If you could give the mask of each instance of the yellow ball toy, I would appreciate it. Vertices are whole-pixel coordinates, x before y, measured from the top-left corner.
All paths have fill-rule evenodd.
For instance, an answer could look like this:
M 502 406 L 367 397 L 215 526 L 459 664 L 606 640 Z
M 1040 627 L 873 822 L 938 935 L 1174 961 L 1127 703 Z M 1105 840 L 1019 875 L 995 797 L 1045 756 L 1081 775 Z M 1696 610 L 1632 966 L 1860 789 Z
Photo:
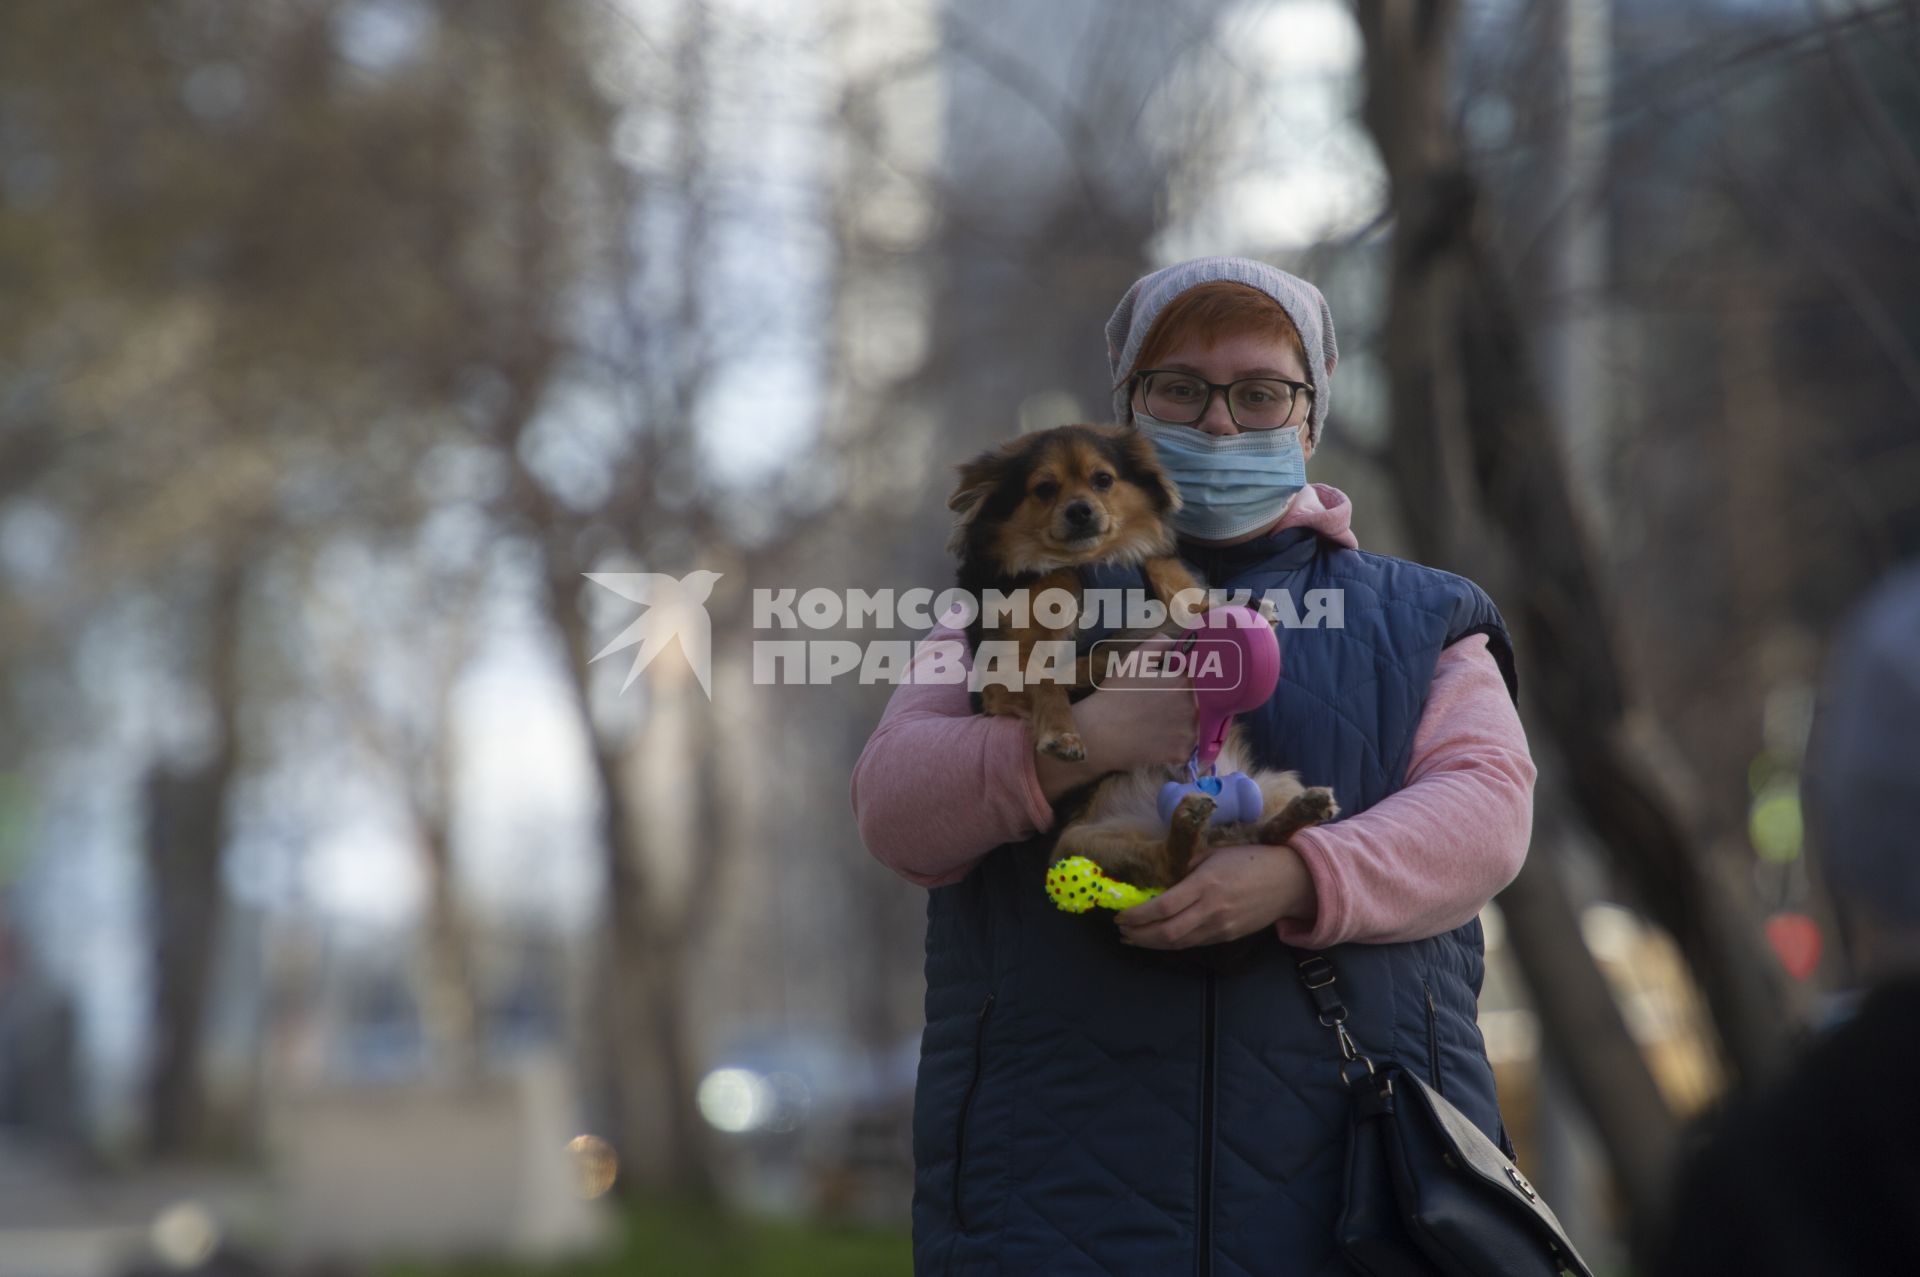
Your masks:
M 1046 891 L 1060 909 L 1074 913 L 1083 913 L 1097 905 L 1116 910 L 1126 909 L 1162 894 L 1163 888 L 1142 888 L 1107 877 L 1094 862 L 1082 855 L 1061 859 L 1049 868 L 1046 879 Z

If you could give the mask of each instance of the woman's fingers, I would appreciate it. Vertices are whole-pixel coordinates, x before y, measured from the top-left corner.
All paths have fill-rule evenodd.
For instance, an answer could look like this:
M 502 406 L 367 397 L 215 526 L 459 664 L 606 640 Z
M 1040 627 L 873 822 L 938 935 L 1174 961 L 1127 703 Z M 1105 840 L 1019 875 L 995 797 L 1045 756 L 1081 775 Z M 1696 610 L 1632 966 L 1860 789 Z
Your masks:
M 1149 947 L 1166 948 L 1181 947 L 1205 920 L 1206 912 L 1202 907 L 1204 895 L 1201 883 L 1190 875 L 1154 899 L 1118 912 L 1115 916 L 1123 941 Z
M 1116 914 L 1124 940 L 1147 947 L 1176 948 L 1234 940 L 1276 920 L 1297 906 L 1303 870 L 1296 868 L 1298 856 L 1289 849 L 1250 845 L 1210 848 L 1205 858 L 1196 858 L 1186 876 L 1160 896 Z

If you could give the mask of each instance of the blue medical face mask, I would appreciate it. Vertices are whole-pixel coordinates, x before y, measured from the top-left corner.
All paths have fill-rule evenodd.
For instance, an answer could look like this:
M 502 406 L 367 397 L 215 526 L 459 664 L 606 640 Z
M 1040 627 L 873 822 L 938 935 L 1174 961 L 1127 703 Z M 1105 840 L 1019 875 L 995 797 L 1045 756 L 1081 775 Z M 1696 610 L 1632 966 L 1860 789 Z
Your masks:
M 1178 533 L 1205 540 L 1226 540 L 1265 527 L 1278 519 L 1293 496 L 1305 486 L 1305 457 L 1298 426 L 1218 435 L 1187 425 L 1169 423 L 1136 409 L 1133 423 L 1153 443 L 1161 465 L 1178 488 L 1184 505 L 1172 518 Z

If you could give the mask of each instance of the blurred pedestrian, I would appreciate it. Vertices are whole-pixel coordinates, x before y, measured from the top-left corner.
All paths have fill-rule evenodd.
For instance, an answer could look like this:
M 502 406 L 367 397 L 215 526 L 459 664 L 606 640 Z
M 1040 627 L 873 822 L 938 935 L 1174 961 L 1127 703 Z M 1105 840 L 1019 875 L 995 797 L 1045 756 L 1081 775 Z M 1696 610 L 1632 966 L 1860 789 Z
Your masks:
M 1810 744 L 1805 788 L 1811 831 L 1840 931 L 1847 984 L 1788 1075 L 1755 1095 L 1737 1098 L 1706 1122 L 1700 1146 L 1683 1168 L 1655 1275 L 1683 1277 L 1903 1273 L 1920 1269 L 1920 1097 L 1911 1072 L 1920 1056 L 1920 744 L 1920 565 L 1884 581 L 1841 629 L 1830 653 Z

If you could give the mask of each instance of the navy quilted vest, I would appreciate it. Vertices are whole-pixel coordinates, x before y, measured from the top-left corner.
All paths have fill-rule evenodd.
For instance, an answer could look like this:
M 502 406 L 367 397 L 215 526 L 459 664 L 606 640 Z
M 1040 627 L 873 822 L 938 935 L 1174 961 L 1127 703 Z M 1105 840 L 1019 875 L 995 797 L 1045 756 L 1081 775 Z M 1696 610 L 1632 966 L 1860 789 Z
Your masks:
M 1032 1277 L 1346 1277 L 1333 1243 L 1348 1114 L 1332 1033 L 1317 1023 L 1295 973 L 1296 955 L 1268 927 L 1234 943 L 1178 951 L 1136 950 L 1119 942 L 1108 911 L 1076 916 L 1056 910 L 1043 891 L 1047 838 L 996 847 L 965 880 L 929 891 L 924 1029 L 913 1117 L 913 1248 L 916 1275 Z M 1258 757 L 1334 789 L 1347 816 L 1364 810 L 1399 787 L 1437 657 L 1446 643 L 1483 631 L 1512 688 L 1511 646 L 1495 607 L 1476 585 L 1454 574 L 1343 547 L 1297 527 L 1219 551 L 1183 545 L 1183 554 L 1212 587 L 1289 591 L 1304 616 L 1307 590 L 1343 590 L 1343 628 L 1282 629 L 1283 680 L 1263 712 L 1247 717 Z M 1477 1015 L 1484 947 L 1478 919 L 1437 937 L 1389 945 L 1346 944 L 1329 949 L 1361 1049 L 1414 1065 L 1492 1137 L 1507 1145 Z

